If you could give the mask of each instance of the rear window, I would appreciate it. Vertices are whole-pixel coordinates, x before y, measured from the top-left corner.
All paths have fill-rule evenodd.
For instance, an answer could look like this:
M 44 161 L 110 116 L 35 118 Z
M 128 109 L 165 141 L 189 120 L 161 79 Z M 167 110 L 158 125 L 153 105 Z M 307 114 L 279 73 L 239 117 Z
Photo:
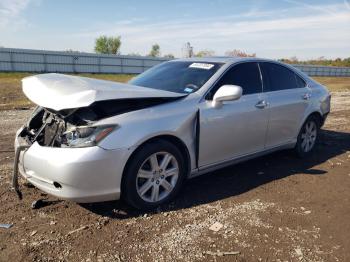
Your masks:
M 260 63 L 263 75 L 265 91 L 274 91 L 292 89 L 305 87 L 305 82 L 299 76 L 289 69 L 283 66 L 273 63 L 264 62 Z
M 296 74 L 295 75 L 295 76 L 297 84 L 297 88 L 302 88 L 306 87 L 306 82 L 300 77 Z

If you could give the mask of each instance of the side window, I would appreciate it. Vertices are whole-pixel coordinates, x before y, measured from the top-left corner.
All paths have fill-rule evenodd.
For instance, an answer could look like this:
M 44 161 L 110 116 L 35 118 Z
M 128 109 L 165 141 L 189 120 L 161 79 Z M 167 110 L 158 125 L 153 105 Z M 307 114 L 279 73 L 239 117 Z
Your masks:
M 306 84 L 304 80 L 296 74 L 295 75 L 297 86 L 297 88 L 302 88 L 306 87 Z
M 264 88 L 268 91 L 274 91 L 292 89 L 305 87 L 305 82 L 297 75 L 292 71 L 285 67 L 274 63 L 262 62 L 264 63 L 260 63 L 263 72 Z
M 207 97 L 208 99 L 212 99 L 216 91 L 223 85 L 237 85 L 242 87 L 243 91 L 243 95 L 258 93 L 262 93 L 262 86 L 258 64 L 254 62 L 250 62 L 246 63 L 242 63 L 234 66 L 225 73 L 218 82 L 211 90 Z

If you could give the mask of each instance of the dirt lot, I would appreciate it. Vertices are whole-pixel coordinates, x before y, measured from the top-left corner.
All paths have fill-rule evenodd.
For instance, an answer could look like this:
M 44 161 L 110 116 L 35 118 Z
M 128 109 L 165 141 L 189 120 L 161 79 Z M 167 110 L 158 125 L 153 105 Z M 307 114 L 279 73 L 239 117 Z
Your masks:
M 197 260 L 214 261 L 350 261 L 350 92 L 332 92 L 332 111 L 321 133 L 321 140 L 312 156 L 305 159 L 298 159 L 289 151 L 274 154 L 217 171 L 188 181 L 180 196 L 171 204 L 163 207 L 152 213 L 141 213 L 131 209 L 122 202 L 113 202 L 82 205 L 60 200 L 42 193 L 37 189 L 22 185 L 24 200 L 18 200 L 15 194 L 9 190 L 13 156 L 12 147 L 15 130 L 24 122 L 30 111 L 22 110 L 0 111 L 0 223 L 12 223 L 13 227 L 9 229 L 0 228 L 0 261 L 193 261 Z M 43 198 L 45 206 L 38 209 L 31 209 L 31 202 Z M 210 226 L 216 222 L 222 223 L 223 228 L 216 232 L 209 230 Z M 222 252 L 236 252 L 240 254 L 226 254 Z

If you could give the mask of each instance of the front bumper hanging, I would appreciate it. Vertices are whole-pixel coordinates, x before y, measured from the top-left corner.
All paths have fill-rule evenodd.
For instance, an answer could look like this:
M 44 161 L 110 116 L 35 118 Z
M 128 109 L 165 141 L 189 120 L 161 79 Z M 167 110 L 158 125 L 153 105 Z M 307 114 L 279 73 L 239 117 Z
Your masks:
M 23 151 L 29 148 L 31 146 L 27 144 L 22 143 L 24 144 L 19 144 L 19 145 L 15 147 L 15 155 L 13 172 L 12 181 L 12 188 L 16 193 L 19 199 L 21 200 L 22 198 L 22 194 L 19 188 L 18 177 L 18 169 L 20 154 Z

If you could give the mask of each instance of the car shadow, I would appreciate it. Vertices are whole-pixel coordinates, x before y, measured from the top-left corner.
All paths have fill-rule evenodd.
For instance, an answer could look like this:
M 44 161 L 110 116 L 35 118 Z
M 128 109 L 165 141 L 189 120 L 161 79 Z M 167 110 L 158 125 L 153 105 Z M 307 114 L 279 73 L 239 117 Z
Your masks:
M 267 183 L 300 173 L 319 176 L 327 175 L 327 171 L 314 168 L 316 166 L 327 161 L 333 158 L 350 150 L 350 133 L 326 130 L 321 130 L 320 135 L 320 141 L 316 146 L 315 150 L 309 157 L 302 159 L 296 157 L 294 153 L 288 150 L 278 152 L 231 166 L 188 180 L 185 184 L 183 189 L 177 198 L 170 204 L 161 206 L 156 210 L 148 213 L 148 214 L 188 208 L 199 205 L 209 203 L 244 193 Z M 81 204 L 82 207 L 87 209 L 94 213 L 116 219 L 122 219 L 144 215 L 146 213 L 136 210 L 129 206 L 121 200 L 100 203 L 86 204 Z

